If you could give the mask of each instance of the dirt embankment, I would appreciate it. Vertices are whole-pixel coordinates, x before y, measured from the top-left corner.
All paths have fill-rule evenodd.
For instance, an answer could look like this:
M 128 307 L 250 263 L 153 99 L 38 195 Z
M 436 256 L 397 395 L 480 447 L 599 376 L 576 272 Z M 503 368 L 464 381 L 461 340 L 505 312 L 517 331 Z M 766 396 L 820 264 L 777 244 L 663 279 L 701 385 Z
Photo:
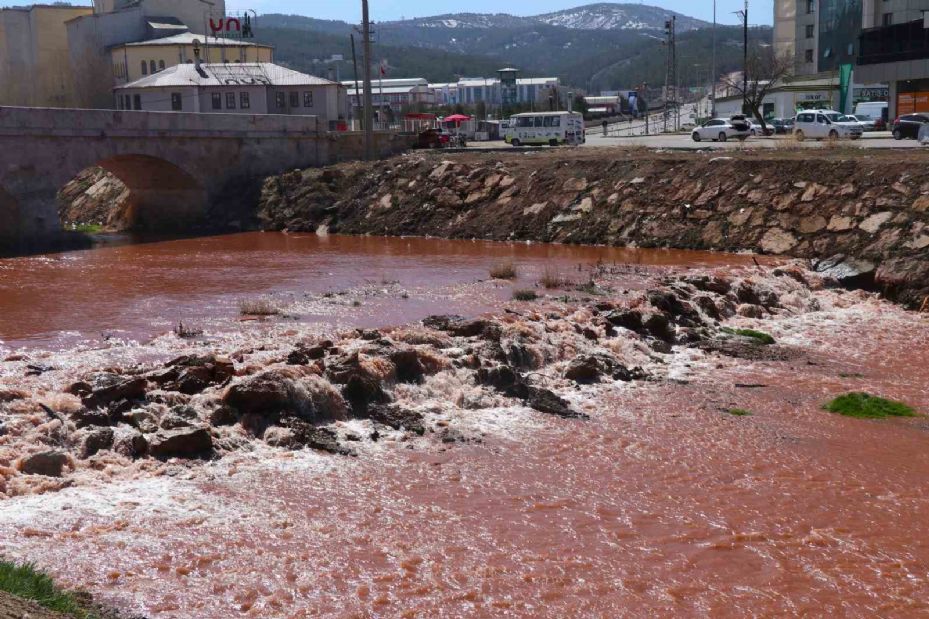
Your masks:
M 414 154 L 372 164 L 348 164 L 288 173 L 265 180 L 257 215 L 261 228 L 309 231 L 322 227 L 334 233 L 405 235 L 726 250 L 748 250 L 820 260 L 829 273 L 856 285 L 879 288 L 892 298 L 919 307 L 929 292 L 929 263 L 924 258 L 929 242 L 929 159 L 919 154 L 816 151 L 814 160 L 807 152 L 737 153 L 732 155 L 659 153 L 639 150 L 588 150 L 535 153 L 499 153 L 450 156 Z

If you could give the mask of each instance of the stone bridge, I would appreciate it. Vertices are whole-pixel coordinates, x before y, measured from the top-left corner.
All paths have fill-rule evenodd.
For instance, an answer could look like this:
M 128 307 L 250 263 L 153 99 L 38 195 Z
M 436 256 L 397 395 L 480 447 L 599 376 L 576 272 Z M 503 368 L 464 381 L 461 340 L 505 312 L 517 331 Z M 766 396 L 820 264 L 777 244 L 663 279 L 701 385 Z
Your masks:
M 363 156 L 363 136 L 359 133 L 332 133 L 320 129 L 316 116 L 213 114 L 0 107 L 0 251 L 19 241 L 54 236 L 60 229 L 56 194 L 64 185 L 87 167 L 98 165 L 116 175 L 130 190 L 128 221 L 136 229 L 181 229 L 190 223 L 202 220 L 213 200 L 234 181 L 274 174 L 291 169 L 325 165 Z M 381 157 L 401 151 L 409 144 L 397 134 L 379 133 L 375 137 L 376 150 Z

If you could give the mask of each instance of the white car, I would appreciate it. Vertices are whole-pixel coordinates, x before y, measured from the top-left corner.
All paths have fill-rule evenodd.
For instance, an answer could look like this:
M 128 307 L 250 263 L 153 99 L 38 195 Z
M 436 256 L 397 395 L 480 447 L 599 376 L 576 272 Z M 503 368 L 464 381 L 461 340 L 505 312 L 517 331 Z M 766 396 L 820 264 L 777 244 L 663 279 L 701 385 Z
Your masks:
M 844 123 L 854 123 L 861 127 L 862 131 L 875 131 L 875 121 L 868 116 L 858 115 L 844 115 L 839 118 L 839 122 Z
M 797 114 L 794 129 L 794 136 L 801 141 L 806 138 L 819 139 L 859 139 L 863 133 L 861 126 L 856 123 L 844 122 L 839 121 L 843 115 L 833 110 L 807 110 Z
M 696 142 L 703 140 L 710 140 L 724 142 L 728 139 L 733 137 L 743 141 L 751 135 L 751 126 L 744 116 L 733 116 L 730 120 L 720 118 L 708 120 L 702 125 L 694 129 L 692 133 L 692 139 Z

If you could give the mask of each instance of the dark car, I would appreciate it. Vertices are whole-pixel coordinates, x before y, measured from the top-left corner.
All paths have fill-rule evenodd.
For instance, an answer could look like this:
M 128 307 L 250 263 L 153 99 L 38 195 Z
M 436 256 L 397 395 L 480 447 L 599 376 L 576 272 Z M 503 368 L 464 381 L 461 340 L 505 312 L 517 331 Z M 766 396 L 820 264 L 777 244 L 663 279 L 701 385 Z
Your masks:
M 921 127 L 925 124 L 929 123 L 929 115 L 919 114 L 905 114 L 896 118 L 893 124 L 892 132 L 894 139 L 901 140 L 905 138 L 910 139 L 917 139 Z
M 449 138 L 448 134 L 444 133 L 439 129 L 431 128 L 423 131 L 418 134 L 416 148 L 442 148 L 449 142 Z
M 784 119 L 776 118 L 770 123 L 774 129 L 775 134 L 782 135 L 787 135 L 791 134 L 794 126 L 794 118 Z

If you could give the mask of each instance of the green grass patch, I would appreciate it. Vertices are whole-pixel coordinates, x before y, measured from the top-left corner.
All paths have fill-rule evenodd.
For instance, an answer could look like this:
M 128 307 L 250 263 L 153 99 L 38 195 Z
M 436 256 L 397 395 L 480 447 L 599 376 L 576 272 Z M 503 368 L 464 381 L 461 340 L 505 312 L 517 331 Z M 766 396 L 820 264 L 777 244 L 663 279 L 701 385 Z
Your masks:
M 17 564 L 5 561 L 0 561 L 0 589 L 9 593 L 35 602 L 45 608 L 70 615 L 79 619 L 93 619 L 97 616 L 91 613 L 78 601 L 76 597 L 58 588 L 49 576 L 37 570 L 30 564 Z
M 751 412 L 747 410 L 739 408 L 731 408 L 724 411 L 728 414 L 737 417 L 752 416 Z
M 72 230 L 78 232 L 86 234 L 97 234 L 102 233 L 104 229 L 102 225 L 96 224 L 77 224 L 72 227 Z
M 771 345 L 775 343 L 775 339 L 769 334 L 759 331 L 751 329 L 734 329 L 727 327 L 721 329 L 725 333 L 751 338 L 763 345 Z
M 903 403 L 886 399 L 860 392 L 853 392 L 839 396 L 824 406 L 827 411 L 851 417 L 865 419 L 881 419 L 889 417 L 911 417 L 916 415 L 914 409 Z

